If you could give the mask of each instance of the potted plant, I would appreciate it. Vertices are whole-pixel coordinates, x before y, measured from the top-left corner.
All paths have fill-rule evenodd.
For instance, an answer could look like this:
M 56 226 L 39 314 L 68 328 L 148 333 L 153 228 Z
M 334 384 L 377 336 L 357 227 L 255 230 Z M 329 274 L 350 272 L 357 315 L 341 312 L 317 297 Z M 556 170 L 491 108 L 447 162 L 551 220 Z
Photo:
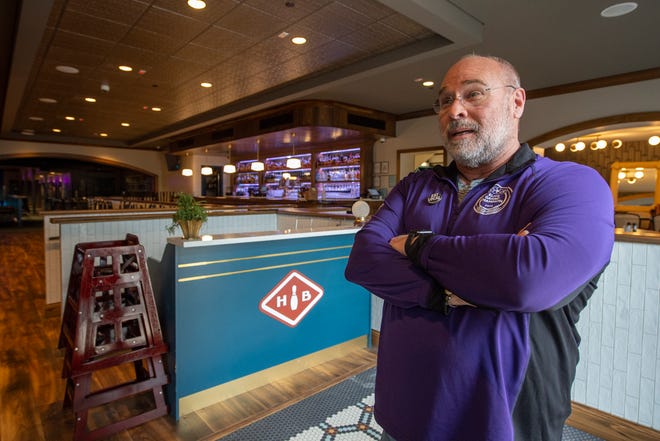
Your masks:
M 175 233 L 177 226 L 181 228 L 184 239 L 194 239 L 199 238 L 199 232 L 203 223 L 207 221 L 208 214 L 205 208 L 190 194 L 180 192 L 177 196 L 177 209 L 172 218 L 172 223 L 166 227 L 170 235 Z

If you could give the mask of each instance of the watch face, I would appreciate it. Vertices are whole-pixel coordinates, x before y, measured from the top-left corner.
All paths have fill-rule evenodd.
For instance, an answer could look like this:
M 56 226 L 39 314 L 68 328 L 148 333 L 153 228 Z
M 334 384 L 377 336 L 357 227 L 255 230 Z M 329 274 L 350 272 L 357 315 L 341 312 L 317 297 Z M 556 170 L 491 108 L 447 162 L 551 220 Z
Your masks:
M 370 208 L 368 203 L 364 201 L 356 201 L 352 206 L 351 210 L 353 215 L 358 218 L 362 218 L 367 217 L 370 211 Z

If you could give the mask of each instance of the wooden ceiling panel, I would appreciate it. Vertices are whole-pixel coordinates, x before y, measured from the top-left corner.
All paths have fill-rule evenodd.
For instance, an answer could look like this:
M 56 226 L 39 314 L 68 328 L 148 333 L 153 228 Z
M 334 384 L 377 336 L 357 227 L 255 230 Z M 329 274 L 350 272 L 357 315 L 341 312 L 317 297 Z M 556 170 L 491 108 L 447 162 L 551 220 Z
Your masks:
M 122 40 L 122 44 L 129 46 L 151 51 L 163 55 L 168 56 L 177 52 L 182 47 L 187 43 L 178 38 L 149 31 L 143 28 L 132 28 Z
M 392 9 L 381 3 L 368 0 L 337 0 L 341 5 L 364 16 L 368 17 L 372 20 L 380 20 L 388 16 L 394 15 L 395 13 Z
M 223 59 L 222 53 L 207 47 L 194 44 L 187 44 L 176 51 L 173 55 L 184 62 L 195 62 L 203 65 L 209 67 L 216 65 L 219 61 Z
M 150 7 L 142 16 L 135 26 L 154 33 L 169 36 L 173 36 L 183 42 L 188 42 L 206 29 L 209 25 L 205 23 L 189 17 L 163 9 Z
M 54 47 L 61 47 L 66 48 L 72 51 L 79 51 L 85 53 L 92 53 L 98 56 L 103 56 L 115 46 L 115 42 L 100 39 L 85 35 L 60 30 L 53 34 L 51 46 Z
M 219 63 L 235 55 L 240 54 L 244 50 L 257 42 L 254 38 L 217 26 L 213 26 L 208 28 L 194 39 L 191 43 L 205 47 L 217 51 L 219 55 L 217 61 Z
M 433 32 L 413 21 L 407 17 L 399 14 L 392 14 L 378 21 L 379 22 L 412 38 L 419 40 L 435 35 Z
M 132 26 L 149 7 L 149 3 L 139 0 L 67 0 L 66 5 L 67 9 L 78 12 L 82 14 Z
M 250 36 L 250 38 L 262 39 L 277 34 L 283 30 L 285 26 L 285 22 L 277 17 L 266 13 L 258 9 L 242 4 L 233 10 L 217 22 L 216 25 L 243 35 Z
M 285 1 L 261 0 L 245 0 L 244 4 L 251 7 L 278 18 L 283 21 L 286 26 L 290 25 L 330 3 L 333 0 L 309 0 L 294 2 L 296 7 L 287 7 Z
M 407 43 L 412 43 L 414 39 L 387 26 L 379 23 L 374 23 L 368 26 L 361 27 L 349 35 L 344 37 L 343 41 L 362 50 L 372 54 L 376 54 L 399 47 Z
M 76 50 L 75 49 L 66 47 L 52 45 L 46 56 L 50 62 L 58 65 L 75 66 L 79 68 L 85 67 L 93 69 L 104 62 L 104 56 L 99 52 Z
M 128 25 L 100 18 L 90 15 L 77 12 L 73 10 L 65 10 L 59 23 L 59 30 L 80 34 L 111 42 L 119 42 L 131 27 Z
M 335 2 L 329 4 L 300 21 L 301 25 L 317 31 L 333 38 L 338 39 L 350 34 L 361 27 L 366 26 L 375 21 L 374 20 L 361 14 L 356 13 L 342 4 Z
M 232 10 L 241 3 L 241 0 L 207 0 L 205 9 L 199 10 L 195 10 L 189 7 L 186 1 L 178 0 L 154 0 L 152 3 L 153 7 L 166 10 L 208 24 L 213 24 Z
M 140 68 L 149 71 L 151 67 L 159 65 L 168 59 L 168 56 L 152 51 L 119 43 L 108 52 L 106 64 L 117 70 L 119 65 L 127 65 L 133 67 L 133 72 L 121 72 L 123 78 L 136 75 Z

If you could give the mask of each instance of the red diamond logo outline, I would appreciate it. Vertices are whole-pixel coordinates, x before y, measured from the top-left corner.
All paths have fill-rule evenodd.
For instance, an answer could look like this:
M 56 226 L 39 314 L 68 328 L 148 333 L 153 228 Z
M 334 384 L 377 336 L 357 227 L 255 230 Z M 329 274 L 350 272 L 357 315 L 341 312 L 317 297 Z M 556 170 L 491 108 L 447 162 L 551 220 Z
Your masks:
M 322 297 L 325 292 L 322 287 L 297 271 L 292 270 L 259 302 L 259 310 L 266 315 L 290 327 L 296 327 L 299 322 L 305 317 Z

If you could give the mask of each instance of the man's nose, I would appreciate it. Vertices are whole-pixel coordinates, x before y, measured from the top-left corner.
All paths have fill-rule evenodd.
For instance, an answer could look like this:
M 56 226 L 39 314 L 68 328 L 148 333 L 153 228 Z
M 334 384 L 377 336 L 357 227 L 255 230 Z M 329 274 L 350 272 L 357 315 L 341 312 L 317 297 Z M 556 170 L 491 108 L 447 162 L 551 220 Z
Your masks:
M 467 117 L 467 110 L 460 99 L 456 99 L 447 107 L 442 110 L 438 115 L 439 119 L 447 118 L 451 120 L 461 119 Z
M 447 109 L 446 107 L 446 113 L 451 119 L 464 118 L 467 114 L 467 110 L 464 104 L 462 98 L 456 97 L 451 103 Z

